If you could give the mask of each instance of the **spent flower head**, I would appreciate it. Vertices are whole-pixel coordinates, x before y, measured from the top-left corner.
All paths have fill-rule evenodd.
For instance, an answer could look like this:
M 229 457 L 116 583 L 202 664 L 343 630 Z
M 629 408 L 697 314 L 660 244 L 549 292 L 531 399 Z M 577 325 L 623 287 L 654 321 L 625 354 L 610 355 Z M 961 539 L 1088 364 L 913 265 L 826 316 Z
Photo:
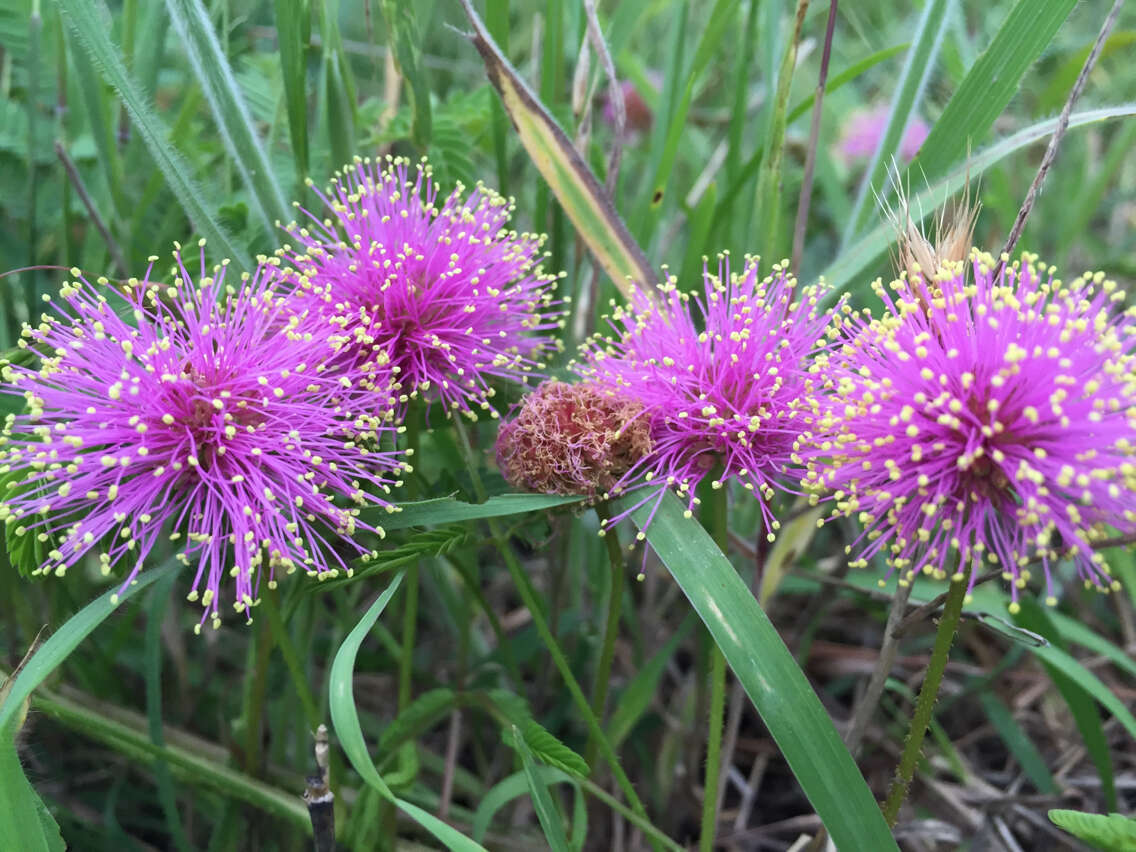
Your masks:
M 594 497 L 608 491 L 650 451 L 652 443 L 643 404 L 590 382 L 571 383 L 549 380 L 521 399 L 516 416 L 500 425 L 496 446 L 496 459 L 503 476 L 511 484 L 534 492 Z
M 339 173 L 326 194 L 312 188 L 324 204 L 323 219 L 309 212 L 306 224 L 291 223 L 286 230 L 300 248 L 286 246 L 281 255 L 293 269 L 286 270 L 296 311 L 308 315 L 303 327 L 319 330 L 329 325 L 340 357 L 360 369 L 390 369 L 394 374 L 396 403 L 403 414 L 409 399 L 424 394 L 446 406 L 472 415 L 477 407 L 497 416 L 490 406 L 493 380 L 521 381 L 557 343 L 550 332 L 559 326 L 559 314 L 552 309 L 552 277 L 540 271 L 542 237 L 506 230 L 513 204 L 480 183 L 467 198 L 460 184 L 440 205 L 430 168 L 422 162 L 411 174 L 406 160 L 389 158 L 379 161 L 358 159 Z M 391 391 L 378 381 L 374 387 L 383 401 Z
M 704 273 L 703 292 L 693 296 L 678 289 L 673 279 L 659 286 L 655 303 L 639 292 L 631 307 L 616 309 L 611 320 L 614 337 L 597 337 L 585 344 L 582 362 L 575 367 L 584 378 L 642 404 L 653 444 L 651 452 L 619 481 L 613 491 L 648 487 L 651 493 L 637 505 L 654 501 L 652 516 L 667 486 L 686 498 L 688 515 L 698 502 L 696 487 L 709 476 L 715 489 L 738 480 L 759 502 L 769 536 L 780 526 L 767 505 L 786 478 L 799 478 L 792 462 L 795 441 L 806 424 L 801 415 L 811 409 L 819 381 L 809 373 L 809 358 L 822 344 L 831 315 L 818 304 L 824 291 L 816 284 L 801 288 L 782 266 L 774 266 L 771 276 L 760 278 L 757 258 L 748 258 L 741 274 L 731 272 L 728 255 L 721 258 L 718 274 Z M 612 524 L 628 514 L 629 510 L 612 519 Z
M 357 554 L 365 551 L 348 537 L 358 529 L 370 530 L 350 504 L 371 500 L 363 489 L 369 485 L 384 492 L 403 463 L 376 442 L 390 427 L 359 407 L 352 374 L 327 368 L 329 341 L 297 328 L 303 323 L 269 287 L 269 276 L 262 270 L 236 287 L 225 285 L 225 266 L 206 271 L 203 248 L 198 284 L 179 257 L 172 284 L 151 279 L 154 257 L 143 281 L 132 279 L 121 288 L 103 278 L 92 284 L 77 271 L 36 327 L 25 327 L 20 345 L 39 357 L 39 367 L 4 362 L 2 391 L 26 398 L 26 413 L 9 416 L 0 450 L 0 469 L 10 482 L 0 514 L 18 535 L 36 536 L 50 551 L 36 573 L 62 574 L 88 552 L 98 548 L 104 575 L 121 563 L 127 568 L 124 589 L 148 561 L 173 555 L 197 568 L 189 598 L 200 602 L 216 627 L 222 596 L 243 613 L 256 602 L 261 580 L 299 568 L 321 578 L 349 568 L 337 546 L 342 541 Z
M 814 368 L 835 395 L 803 449 L 810 460 L 805 485 L 834 495 L 835 513 L 859 518 L 865 531 L 850 548 L 860 568 L 879 553 L 906 583 L 920 570 L 941 578 L 950 575 L 974 582 L 987 564 L 1012 582 L 1013 610 L 1037 560 L 1045 575 L 1048 602 L 1056 602 L 1053 566 L 1061 558 L 1071 558 L 1087 585 L 1108 588 L 1114 583 L 1096 545 L 1110 526 L 1126 533 L 1136 529 L 1136 311 L 1123 308 L 1124 293 L 1099 274 L 1064 283 L 1028 254 L 994 277 L 995 259 L 975 251 L 970 266 L 950 262 L 929 280 L 904 276 L 888 291 L 876 282 L 886 311 L 875 320 L 867 312 L 848 318 L 846 343 Z

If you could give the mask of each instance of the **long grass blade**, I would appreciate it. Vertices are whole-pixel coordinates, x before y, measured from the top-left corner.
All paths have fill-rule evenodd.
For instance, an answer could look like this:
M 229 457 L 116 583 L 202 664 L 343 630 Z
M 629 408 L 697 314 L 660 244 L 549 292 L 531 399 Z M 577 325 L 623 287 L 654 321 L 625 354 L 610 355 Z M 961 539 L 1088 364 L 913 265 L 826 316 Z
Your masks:
M 467 16 L 474 29 L 472 40 L 485 63 L 490 80 L 496 89 L 526 151 L 545 179 L 579 234 L 603 269 L 625 296 L 630 297 L 635 286 L 651 298 L 657 276 L 616 211 L 608 195 L 564 132 L 500 51 L 469 0 L 461 0 Z
M 291 218 L 290 209 L 253 124 L 252 119 L 228 61 L 221 49 L 207 11 L 198 0 L 165 0 L 175 32 L 185 46 L 198 82 L 204 92 L 225 145 L 267 229 L 271 233 L 276 222 L 286 222 Z
M 965 156 L 969 147 L 981 141 L 1014 95 L 1019 91 L 1024 74 L 1053 38 L 1078 0 L 1017 0 L 992 41 L 967 74 L 944 109 L 908 170 L 908 174 L 933 178 L 941 175 L 961 157 Z
M 131 116 L 150 153 L 182 207 L 199 232 L 230 258 L 237 271 L 250 271 L 252 266 L 248 253 L 237 246 L 216 217 L 216 205 L 209 200 L 193 178 L 190 166 L 169 141 L 168 133 L 139 86 L 128 72 L 112 42 L 92 0 L 57 0 L 60 10 L 77 39 L 100 70 L 105 80 L 115 89 Z
M 968 178 L 972 180 L 1005 158 L 1047 137 L 1056 127 L 1058 119 L 1051 119 L 1027 127 L 977 153 L 912 199 L 909 208 L 912 221 L 918 222 L 935 210 L 948 197 L 966 185 Z M 842 291 L 864 271 L 884 255 L 895 238 L 895 228 L 889 223 L 883 223 L 859 239 L 824 271 L 824 278 L 832 287 L 832 297 Z M 1077 113 L 1070 117 L 1069 127 L 1073 128 L 1108 120 L 1136 115 L 1136 102 Z
M 333 725 L 340 742 L 352 765 L 366 783 L 378 791 L 381 796 L 428 831 L 448 848 L 454 850 L 478 850 L 484 852 L 483 847 L 416 805 L 396 797 L 375 767 L 368 751 L 356 709 L 353 688 L 355 662 L 358 650 L 402 582 L 403 574 L 399 573 L 370 607 L 341 645 L 333 661 L 329 678 L 331 695 L 329 707 Z
M 884 132 L 860 183 L 850 217 L 847 221 L 841 245 L 846 248 L 862 227 L 867 214 L 867 203 L 873 192 L 883 191 L 882 183 L 888 167 L 899 148 L 903 134 L 921 99 L 936 60 L 945 30 L 945 18 L 950 5 L 949 0 L 931 0 L 924 6 L 914 38 L 896 85 L 896 93 L 892 100 Z
M 275 0 L 275 14 L 286 110 L 292 149 L 299 185 L 308 174 L 309 166 L 308 133 L 308 108 L 306 84 L 306 24 L 310 11 L 306 0 Z
M 700 616 L 777 743 L 791 770 L 839 849 L 898 850 L 877 803 L 819 699 L 764 611 L 705 530 L 695 521 L 685 518 L 682 504 L 669 490 L 663 496 L 646 533 L 647 539 Z M 641 528 L 652 509 L 645 505 L 631 515 Z

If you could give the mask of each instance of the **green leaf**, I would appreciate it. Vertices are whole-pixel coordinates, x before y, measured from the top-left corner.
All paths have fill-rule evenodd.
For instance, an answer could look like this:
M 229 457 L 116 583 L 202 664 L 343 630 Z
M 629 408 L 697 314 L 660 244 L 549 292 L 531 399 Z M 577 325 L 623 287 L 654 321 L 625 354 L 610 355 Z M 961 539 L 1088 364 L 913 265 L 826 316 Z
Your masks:
M 38 537 L 40 531 L 28 529 L 25 524 L 18 522 L 9 522 L 4 524 L 4 533 L 6 549 L 10 562 L 22 577 L 28 578 L 32 576 L 32 572 L 47 561 L 49 552 L 52 546 L 50 542 L 41 542 Z M 21 480 L 31 472 L 27 470 L 15 470 L 0 476 L 0 501 L 7 501 L 37 486 Z
M 912 220 L 917 223 L 935 211 L 950 195 L 1006 157 L 1050 135 L 1056 127 L 1057 119 L 1050 119 L 1027 127 L 977 153 L 910 201 L 909 208 Z M 832 286 L 830 298 L 834 298 L 886 252 L 895 239 L 895 228 L 889 223 L 883 223 L 857 240 L 824 271 L 823 278 Z M 1069 127 L 1073 128 L 1107 120 L 1136 115 L 1136 102 L 1076 113 L 1070 117 Z
M 997 731 L 1000 738 L 1020 765 L 1022 770 L 1038 790 L 1043 794 L 1059 795 L 1060 791 L 1042 755 L 1021 725 L 1015 720 L 1011 711 L 998 697 L 988 690 L 984 690 L 979 693 L 979 699 L 987 716 Z
M 665 491 L 646 533 L 648 542 L 667 567 L 706 626 L 777 743 L 795 777 L 828 830 L 838 849 L 898 850 L 877 803 L 818 698 L 764 611 L 704 529 L 695 520 L 685 518 L 683 506 L 673 493 Z M 652 507 L 642 506 L 631 517 L 642 528 Z M 623 498 L 622 504 L 628 508 L 634 498 Z
M 473 42 L 485 63 L 489 78 L 495 87 L 524 147 L 598 263 L 628 299 L 636 286 L 651 298 L 658 277 L 618 214 L 607 194 L 567 136 L 497 47 L 469 0 L 461 0 L 467 16 L 474 29 Z
M 547 787 L 536 775 L 536 767 L 532 754 L 526 744 L 527 737 L 522 735 L 518 727 L 512 726 L 511 733 L 514 746 L 521 756 L 523 769 L 529 791 L 538 819 L 550 848 L 555 852 L 569 852 L 566 833 L 560 813 L 552 799 Z
M 175 572 L 181 567 L 178 562 L 160 568 L 144 570 L 120 595 L 118 585 L 97 598 L 69 619 L 48 639 L 40 647 L 14 678 L 0 705 L 0 731 L 4 731 L 33 691 L 69 656 L 72 651 L 123 602 L 163 577 Z
M 61 835 L 59 827 L 26 777 L 20 764 L 13 737 L 14 731 L 9 728 L 0 729 L 0 837 L 5 838 L 5 848 L 18 849 L 22 852 L 63 852 L 67 847 Z
M 1019 91 L 1024 74 L 1050 42 L 1078 0 L 1017 0 L 992 41 L 975 63 L 952 96 L 907 171 L 909 175 L 934 177 L 942 174 L 960 158 L 965 156 L 970 146 L 981 141 L 1014 95 Z
M 290 831 L 297 830 L 311 836 L 311 823 L 307 809 L 294 791 L 285 791 L 250 776 L 227 765 L 229 757 L 226 749 L 182 731 L 165 730 L 171 739 L 179 744 L 156 745 L 145 731 L 147 726 L 145 717 L 120 707 L 108 712 L 107 707 L 85 696 L 82 702 L 41 689 L 31 703 L 35 712 L 51 718 L 84 737 L 105 745 L 135 763 L 149 768 L 162 760 L 180 781 L 197 789 L 212 791 L 224 797 L 261 810 L 271 818 L 286 822 Z
M 296 165 L 297 174 L 301 179 L 307 176 L 309 167 L 308 134 L 308 108 L 306 82 L 306 22 L 310 14 L 307 0 L 275 0 L 275 17 L 286 106 L 292 150 Z
M 554 508 L 583 502 L 584 497 L 531 494 L 505 494 L 492 497 L 482 503 L 468 503 L 448 497 L 402 504 L 397 512 L 391 514 L 376 508 L 363 510 L 361 517 L 371 523 L 380 524 L 386 532 L 418 526 L 432 526 L 463 521 L 506 516 Z
M 1056 610 L 1050 610 L 1046 614 L 1065 640 L 1080 645 L 1097 654 L 1107 657 L 1119 668 L 1125 671 L 1136 681 L 1136 659 L 1075 618 Z
M 1064 674 L 1109 711 L 1128 732 L 1136 740 L 1136 718 L 1130 710 L 1099 678 L 1062 648 L 1054 644 L 1031 648 L 1032 652 L 1050 666 Z M 1021 615 L 1028 615 L 1021 619 L 1029 628 L 1053 641 L 1057 632 L 1054 626 L 1034 617 L 1038 614 L 1045 615 L 1040 606 L 1033 599 L 1023 599 Z
M 216 205 L 209 200 L 193 178 L 189 165 L 169 140 L 169 134 L 133 77 L 129 74 L 118 52 L 110 40 L 108 30 L 98 13 L 93 0 L 56 0 L 61 12 L 79 42 L 100 70 L 105 81 L 114 88 L 130 115 L 134 125 L 179 203 L 200 233 L 231 260 L 236 271 L 249 271 L 253 267 L 248 254 L 237 246 L 216 219 Z
M 1083 841 L 1105 852 L 1133 852 L 1136 848 L 1136 819 L 1116 813 L 1104 815 L 1068 810 L 1053 809 L 1048 812 L 1049 819 L 1056 825 Z
M 575 775 L 585 777 L 589 776 L 590 770 L 584 759 L 554 736 L 537 722 L 531 718 L 520 726 L 526 745 L 545 763 Z
M 396 797 L 376 769 L 369 755 L 359 720 L 353 694 L 353 681 L 355 661 L 359 648 L 400 585 L 404 575 L 400 573 L 376 600 L 352 630 L 338 650 L 332 664 L 329 680 L 330 696 L 329 707 L 333 725 L 344 751 L 352 765 L 366 783 L 376 789 L 382 797 L 414 820 L 450 849 L 459 850 L 483 850 L 481 846 L 418 806 Z
M 330 145 L 333 158 L 338 164 L 348 164 L 355 153 L 355 105 L 345 71 L 346 61 L 344 54 L 336 48 L 325 45 L 324 62 L 328 129 Z
M 184 44 L 197 80 L 205 95 L 227 150 L 270 234 L 277 222 L 286 222 L 291 218 L 289 206 L 272 170 L 271 164 L 257 134 L 231 68 L 219 44 L 207 11 L 198 0 L 165 0 L 177 38 Z

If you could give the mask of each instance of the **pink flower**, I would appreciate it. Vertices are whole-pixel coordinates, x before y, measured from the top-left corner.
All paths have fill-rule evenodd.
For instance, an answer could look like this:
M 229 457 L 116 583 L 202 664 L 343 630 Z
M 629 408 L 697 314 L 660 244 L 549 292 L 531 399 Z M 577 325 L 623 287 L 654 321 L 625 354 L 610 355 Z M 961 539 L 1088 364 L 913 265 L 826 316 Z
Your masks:
M 962 575 L 972 583 L 986 566 L 1000 566 L 1016 598 L 1029 579 L 1031 561 L 1041 561 L 1050 602 L 1056 601 L 1052 566 L 1060 558 L 1071 558 L 1085 582 L 1107 588 L 1114 583 L 1095 545 L 1111 526 L 1126 533 L 1136 529 L 1136 310 L 1123 308 L 1124 294 L 1098 274 L 1063 283 L 1028 254 L 994 278 L 994 258 L 974 253 L 971 284 L 964 264 L 950 264 L 932 280 L 901 280 L 892 285 L 894 295 L 877 285 L 886 307 L 883 316 L 853 315 L 846 344 L 815 369 L 836 396 L 810 438 L 808 487 L 834 494 L 835 513 L 859 518 L 865 531 L 852 546 L 859 567 L 879 553 L 909 581 L 919 569 L 937 576 Z
M 336 501 L 377 502 L 363 491 L 367 485 L 384 492 L 402 465 L 391 452 L 374 449 L 377 437 L 391 428 L 360 410 L 353 399 L 355 375 L 323 367 L 331 352 L 327 337 L 297 330 L 295 319 L 268 287 L 269 276 L 262 271 L 236 289 L 226 286 L 224 266 L 207 273 L 203 249 L 198 285 L 178 257 L 178 271 L 172 283 L 133 279 L 121 294 L 104 278 L 93 285 L 84 278 L 66 285 L 53 305 L 58 314 L 25 331 L 20 345 L 39 355 L 40 367 L 5 363 L 3 391 L 25 397 L 28 411 L 10 418 L 4 433 L 0 472 L 18 475 L 6 496 L 0 514 L 21 535 L 37 535 L 49 554 L 36 573 L 62 573 L 97 547 L 104 575 L 123 562 L 127 567 L 126 588 L 168 535 L 183 562 L 196 566 L 189 600 L 198 600 L 217 627 L 224 584 L 236 611 L 246 613 L 256 602 L 261 581 L 299 568 L 316 577 L 351 570 L 339 548 L 366 553 L 350 536 L 358 529 L 372 529 Z

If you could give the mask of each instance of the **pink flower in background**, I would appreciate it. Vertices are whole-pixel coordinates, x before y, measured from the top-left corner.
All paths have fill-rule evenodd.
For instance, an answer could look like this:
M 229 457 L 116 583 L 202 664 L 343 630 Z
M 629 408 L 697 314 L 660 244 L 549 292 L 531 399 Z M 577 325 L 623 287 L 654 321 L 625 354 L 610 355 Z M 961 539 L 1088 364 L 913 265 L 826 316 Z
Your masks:
M 861 110 L 853 113 L 847 121 L 838 146 L 838 150 L 846 162 L 870 158 L 878 148 L 887 124 L 889 109 L 888 105 L 881 105 L 868 110 Z M 929 126 L 917 115 L 910 119 L 899 145 L 899 157 L 905 161 L 909 161 L 915 157 L 929 133 Z

